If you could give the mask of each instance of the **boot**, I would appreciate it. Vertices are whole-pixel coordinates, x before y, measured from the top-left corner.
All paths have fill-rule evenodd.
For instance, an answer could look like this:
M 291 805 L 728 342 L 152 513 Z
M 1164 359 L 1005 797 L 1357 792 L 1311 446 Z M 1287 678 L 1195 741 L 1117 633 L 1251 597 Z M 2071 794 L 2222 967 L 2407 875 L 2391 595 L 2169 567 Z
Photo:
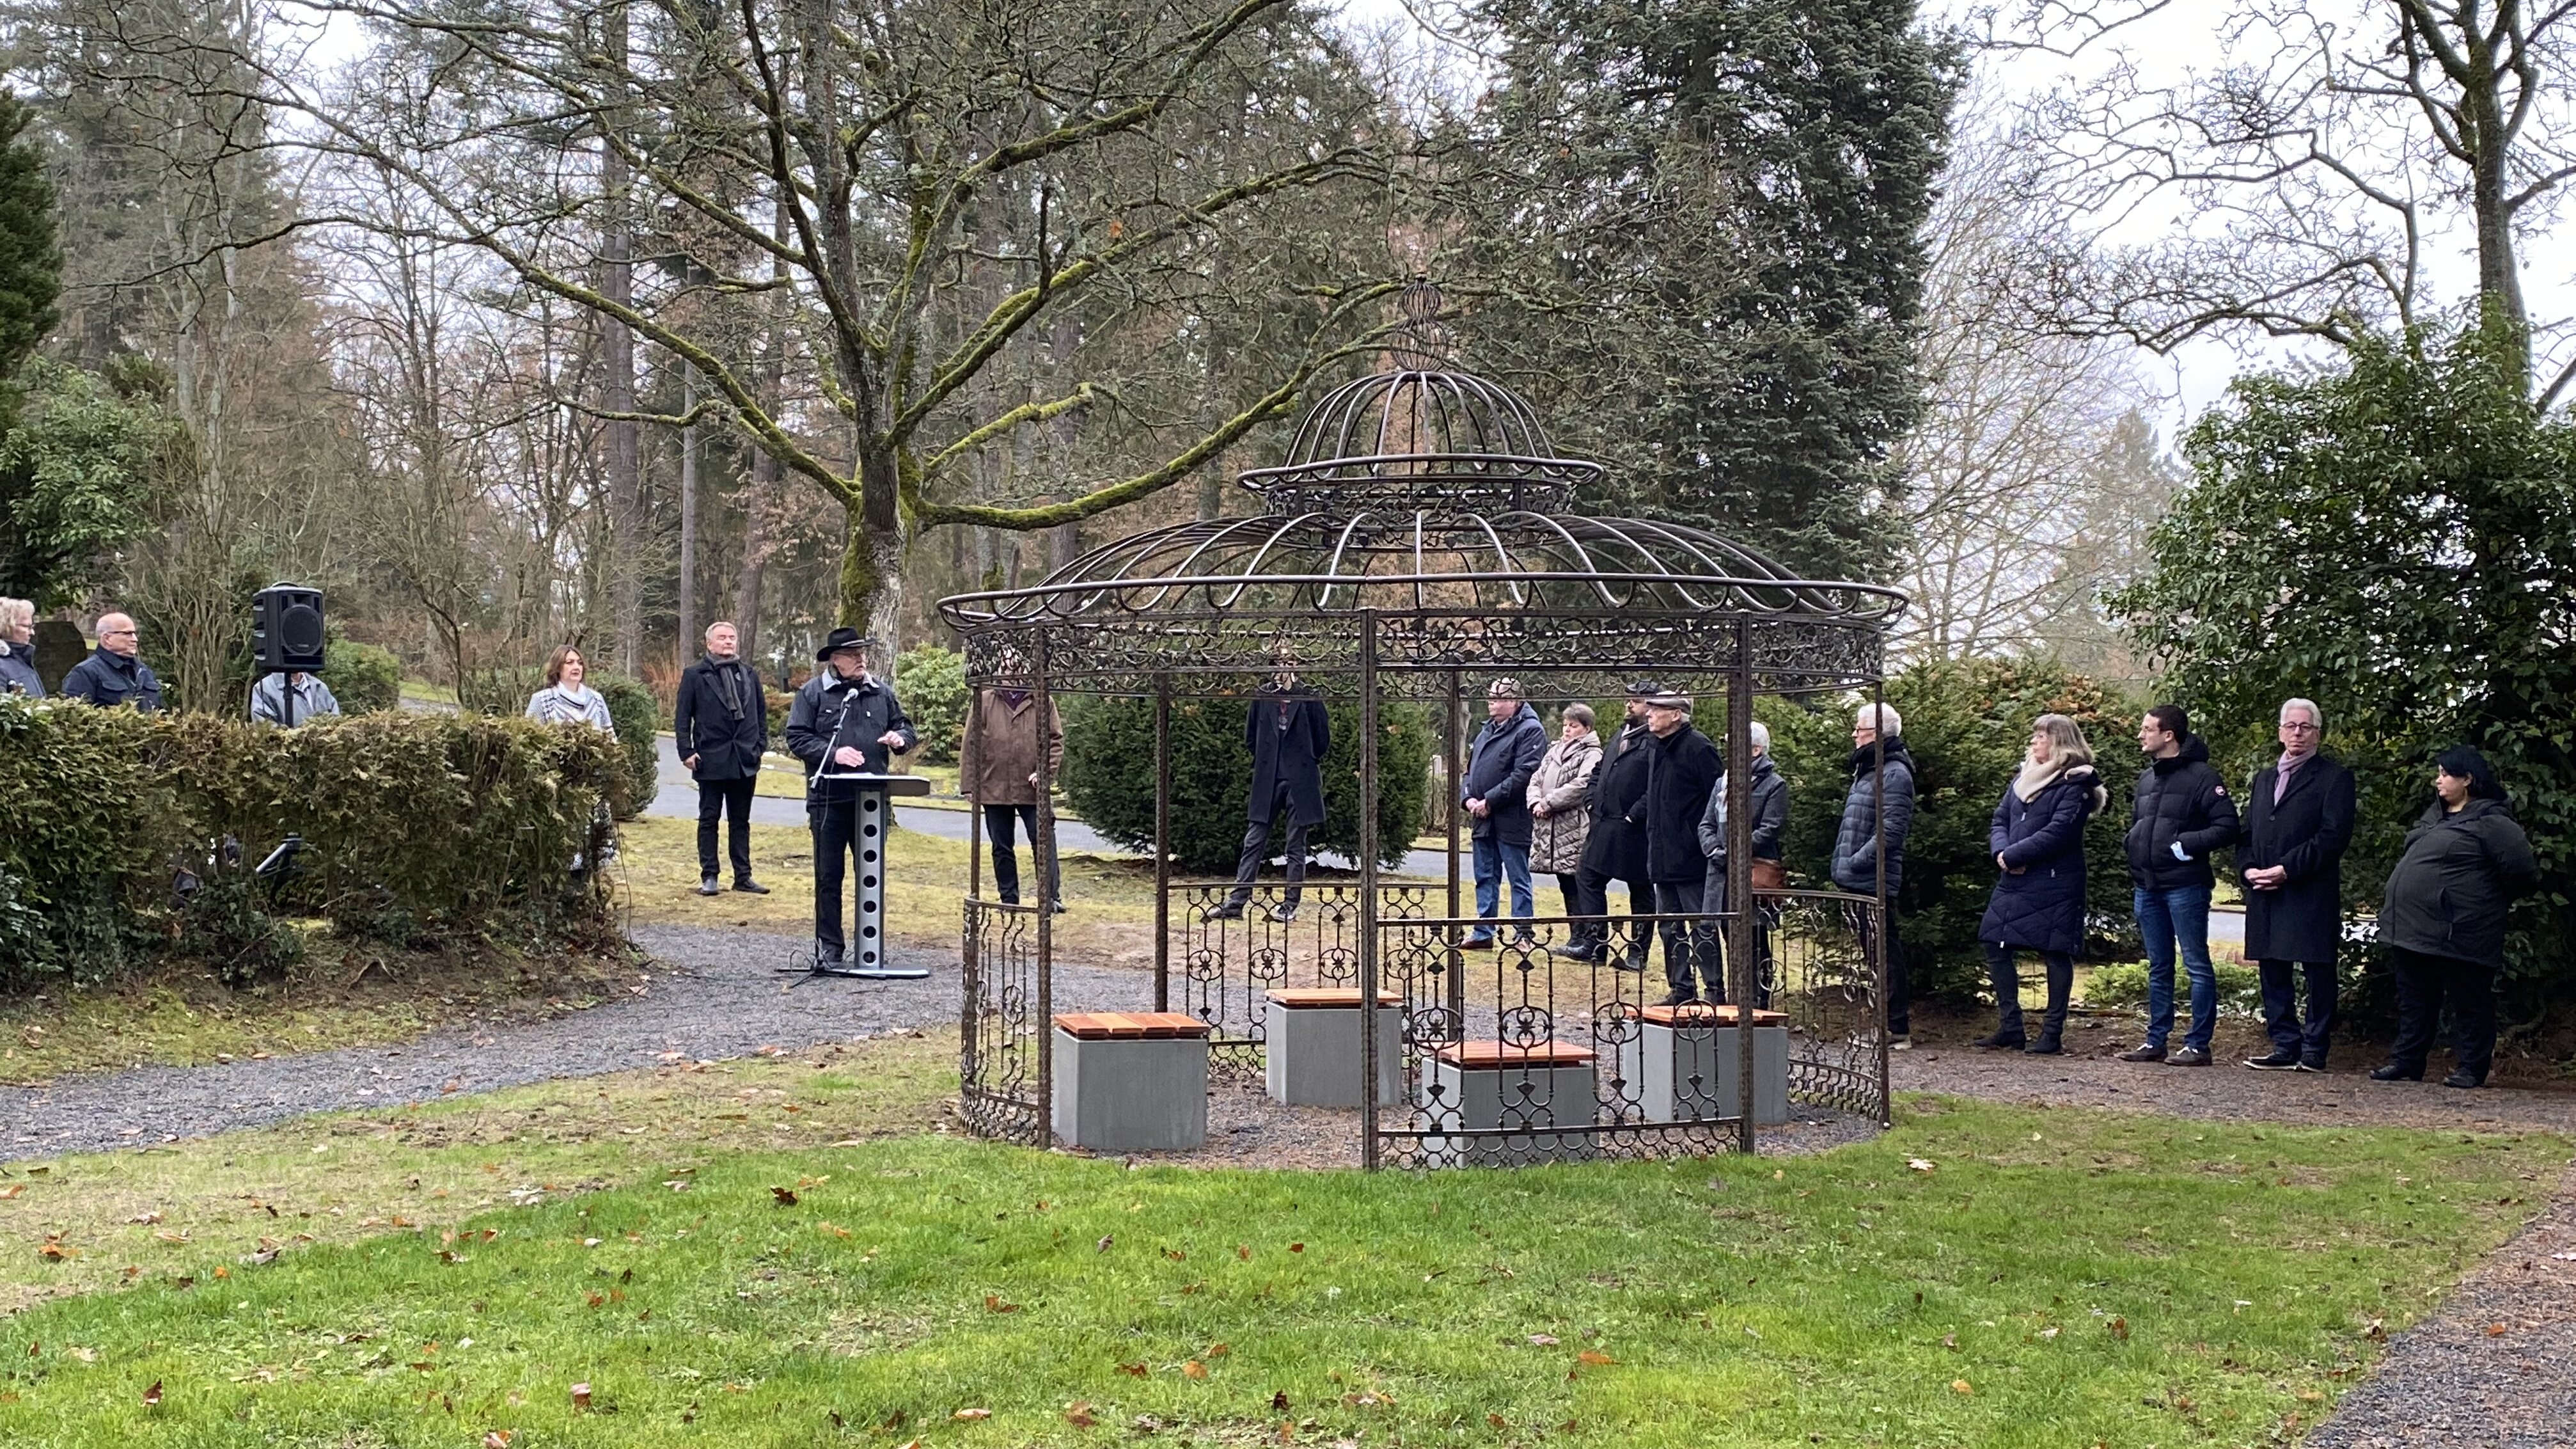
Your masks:
M 2042 1055 L 2062 1054 L 2062 1028 L 2055 1024 L 2044 1025 L 2040 1034 L 2023 1047 L 2025 1054 Z
M 2027 1042 L 2024 1032 L 2018 1029 L 2005 1029 L 1999 1027 L 1996 1031 L 1973 1041 L 1971 1046 L 1983 1051 L 1993 1051 L 2023 1048 Z

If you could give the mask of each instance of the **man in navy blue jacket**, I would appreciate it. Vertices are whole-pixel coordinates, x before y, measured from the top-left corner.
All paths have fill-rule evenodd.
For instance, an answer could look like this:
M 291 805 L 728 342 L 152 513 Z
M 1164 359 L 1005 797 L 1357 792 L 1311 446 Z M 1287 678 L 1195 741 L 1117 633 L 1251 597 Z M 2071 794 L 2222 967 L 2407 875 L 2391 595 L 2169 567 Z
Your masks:
M 1475 895 L 1479 926 L 1460 943 L 1468 949 L 1492 946 L 1493 928 L 1480 923 L 1495 920 L 1503 882 L 1508 880 L 1514 919 L 1525 921 L 1535 915 L 1529 861 L 1533 819 L 1525 793 L 1548 747 L 1545 728 L 1514 679 L 1493 680 L 1488 692 L 1489 722 L 1474 739 L 1458 797 L 1471 825 Z M 1526 941 L 1530 929 L 1523 925 L 1519 934 Z

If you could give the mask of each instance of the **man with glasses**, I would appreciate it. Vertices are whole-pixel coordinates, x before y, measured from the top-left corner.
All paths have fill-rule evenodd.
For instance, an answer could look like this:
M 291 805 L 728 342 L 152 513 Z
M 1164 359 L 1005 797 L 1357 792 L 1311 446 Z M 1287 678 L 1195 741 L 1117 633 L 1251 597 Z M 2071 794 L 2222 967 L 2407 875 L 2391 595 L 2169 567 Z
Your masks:
M 2340 861 L 2354 833 L 2355 779 L 2346 767 L 2321 753 L 2322 711 L 2311 699 L 2291 698 L 2278 711 L 2280 757 L 2254 773 L 2246 802 L 2244 832 L 2235 863 L 2245 886 L 2246 955 L 2258 963 L 2264 1019 L 2274 1050 L 2244 1064 L 2258 1070 L 2323 1071 L 2337 1004 L 2337 959 L 2342 936 Z M 2307 1010 L 2304 1025 L 2297 1010 L 2296 977 L 2304 977 Z
M 124 613 L 111 612 L 98 620 L 98 642 L 93 654 L 70 670 L 63 681 L 62 696 L 104 707 L 130 705 L 143 712 L 158 712 L 162 703 L 161 687 L 152 670 L 138 659 L 139 639 L 133 620 Z

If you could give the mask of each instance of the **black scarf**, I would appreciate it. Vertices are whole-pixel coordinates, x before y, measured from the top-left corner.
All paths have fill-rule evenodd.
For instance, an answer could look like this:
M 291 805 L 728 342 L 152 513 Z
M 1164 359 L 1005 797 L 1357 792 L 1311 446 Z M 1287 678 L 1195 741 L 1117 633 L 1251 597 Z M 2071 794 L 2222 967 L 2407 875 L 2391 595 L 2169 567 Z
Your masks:
M 731 718 L 738 721 L 744 717 L 744 707 L 740 695 L 742 691 L 736 673 L 743 668 L 738 657 L 720 660 L 708 654 L 705 659 L 719 685 L 722 698 Z

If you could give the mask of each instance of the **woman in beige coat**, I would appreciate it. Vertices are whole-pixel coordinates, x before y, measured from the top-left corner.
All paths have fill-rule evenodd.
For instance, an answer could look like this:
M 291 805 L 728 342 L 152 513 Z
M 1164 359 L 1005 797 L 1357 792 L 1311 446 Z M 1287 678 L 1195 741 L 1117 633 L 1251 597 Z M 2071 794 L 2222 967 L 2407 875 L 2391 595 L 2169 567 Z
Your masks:
M 1019 874 L 1014 850 L 1013 819 L 1024 825 L 1034 851 L 1036 847 L 1040 711 L 1032 690 L 1009 682 L 979 691 L 968 712 L 960 754 L 960 788 L 983 812 L 985 833 L 991 846 L 994 882 L 1003 903 L 1019 902 Z M 1049 780 L 1060 776 L 1065 741 L 1061 719 L 1050 699 L 1044 711 Z M 1062 912 L 1061 872 L 1051 853 L 1046 902 L 1049 911 Z
M 1555 873 L 1563 898 L 1570 904 L 1581 898 L 1575 887 L 1590 823 L 1589 799 L 1592 777 L 1602 758 L 1602 745 L 1594 729 L 1595 717 L 1590 707 L 1579 702 L 1567 705 L 1562 712 L 1559 738 L 1545 753 L 1525 793 L 1533 816 L 1530 869 Z

